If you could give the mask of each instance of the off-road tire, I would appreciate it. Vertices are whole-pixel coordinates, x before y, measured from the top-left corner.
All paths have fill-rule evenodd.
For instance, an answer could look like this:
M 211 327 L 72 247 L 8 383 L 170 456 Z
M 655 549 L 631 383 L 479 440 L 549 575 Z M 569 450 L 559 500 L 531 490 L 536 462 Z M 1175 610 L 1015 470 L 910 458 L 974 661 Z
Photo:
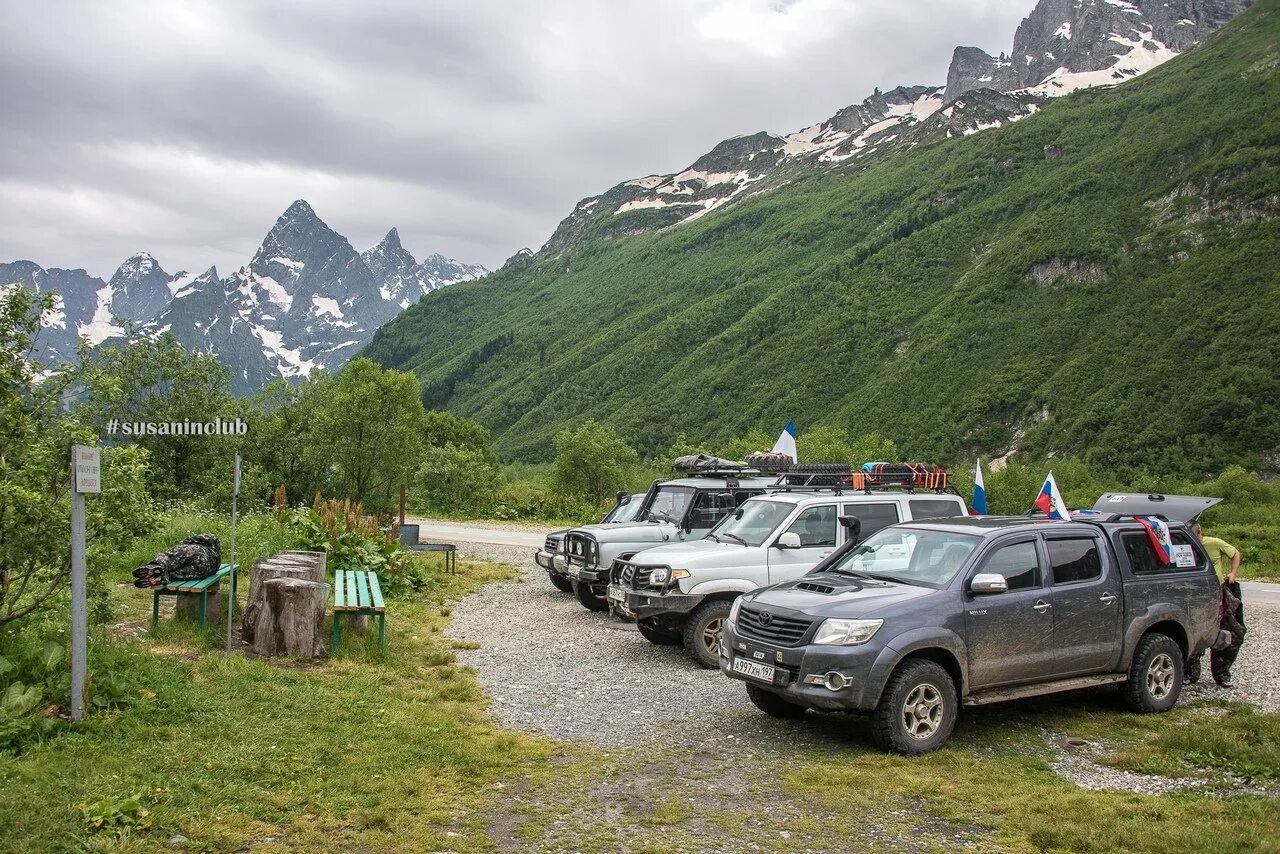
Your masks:
M 684 645 L 698 664 L 707 669 L 719 669 L 719 645 L 724 623 L 732 607 L 732 601 L 721 599 L 705 602 L 691 613 L 684 625 L 683 638 Z M 708 644 L 709 636 L 714 633 L 717 639 L 714 647 Z
M 1168 636 L 1160 633 L 1148 633 L 1141 638 L 1134 653 L 1128 680 L 1121 685 L 1121 696 L 1127 706 L 1133 711 L 1139 713 L 1156 713 L 1168 711 L 1176 704 L 1182 690 L 1184 666 L 1184 656 L 1177 642 Z
M 558 590 L 564 592 L 573 592 L 573 582 L 569 579 L 555 573 L 548 573 L 551 584 Z
M 604 612 L 608 610 L 609 606 L 606 598 L 595 595 L 591 590 L 589 584 L 583 583 L 573 580 L 571 584 L 576 597 L 581 604 L 589 610 L 597 612 Z
M 909 756 L 921 755 L 941 748 L 951 735 L 958 717 L 959 707 L 956 689 L 953 680 L 946 670 L 934 662 L 922 659 L 911 659 L 899 665 L 886 684 L 879 703 L 871 715 L 871 734 L 873 742 L 882 749 Z M 908 729 L 909 713 L 917 735 Z M 909 700 L 915 703 L 911 710 L 906 709 Z M 937 708 L 936 720 L 932 713 Z
M 758 709 L 775 718 L 798 718 L 804 715 L 805 707 L 791 702 L 763 688 L 747 683 L 746 688 L 749 699 Z
M 680 645 L 683 641 L 682 627 L 665 625 L 661 624 L 657 618 L 651 617 L 637 620 L 637 627 L 641 635 L 652 644 L 664 646 Z

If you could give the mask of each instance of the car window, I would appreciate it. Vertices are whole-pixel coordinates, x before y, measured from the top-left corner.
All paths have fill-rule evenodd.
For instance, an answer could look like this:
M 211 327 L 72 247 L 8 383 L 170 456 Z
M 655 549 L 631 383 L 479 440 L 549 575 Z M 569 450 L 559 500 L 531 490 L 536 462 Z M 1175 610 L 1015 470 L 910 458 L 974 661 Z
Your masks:
M 1045 539 L 1055 585 L 1071 584 L 1100 578 L 1102 573 L 1099 545 L 1093 537 Z
M 957 574 L 979 543 L 979 539 L 971 535 L 936 531 L 918 530 L 901 526 L 893 526 L 881 530 L 847 553 L 824 571 L 859 573 L 906 583 L 938 588 L 945 587 Z
M 721 490 L 704 490 L 698 492 L 688 516 L 688 524 L 694 528 L 711 528 L 719 522 L 737 506 L 738 502 L 733 493 Z
M 835 505 L 821 505 L 805 509 L 787 529 L 787 533 L 799 534 L 801 547 L 823 547 L 836 545 L 837 510 Z
M 918 520 L 934 518 L 963 516 L 965 513 L 960 503 L 954 500 L 944 499 L 912 499 L 908 502 L 913 520 Z
M 1193 545 L 1191 538 L 1186 532 L 1176 529 L 1171 531 L 1171 539 L 1177 552 L 1189 549 L 1195 564 L 1186 566 L 1170 565 L 1163 564 L 1157 556 L 1148 536 L 1145 531 L 1134 531 L 1124 532 L 1120 537 L 1131 568 L 1135 573 L 1184 572 L 1206 571 L 1208 562 L 1202 550 Z
M 764 500 L 754 500 L 745 502 L 721 521 L 709 534 L 726 542 L 734 542 L 751 546 L 760 546 L 790 514 L 795 506 L 789 503 Z
M 683 517 L 694 498 L 694 490 L 688 487 L 662 485 L 658 488 L 645 510 L 644 517 L 649 520 L 679 522 Z
M 1034 540 L 1007 545 L 999 548 L 985 559 L 977 570 L 977 574 L 995 574 L 1003 577 L 1007 580 L 1009 590 L 1032 589 L 1041 587 L 1041 574 L 1037 549 Z
M 898 509 L 896 503 L 862 503 L 858 504 L 847 504 L 842 507 L 842 515 L 848 517 L 855 517 L 859 519 L 861 524 L 861 537 L 866 538 L 884 528 L 900 521 Z

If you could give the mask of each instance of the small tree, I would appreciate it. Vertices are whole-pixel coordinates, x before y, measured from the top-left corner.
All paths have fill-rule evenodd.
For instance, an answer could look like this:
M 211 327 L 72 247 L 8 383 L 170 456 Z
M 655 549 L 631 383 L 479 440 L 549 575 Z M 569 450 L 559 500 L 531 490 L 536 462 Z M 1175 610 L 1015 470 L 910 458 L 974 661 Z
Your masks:
M 363 356 L 352 361 L 337 375 L 319 405 L 312 421 L 311 454 L 336 474 L 336 487 L 342 496 L 375 507 L 389 508 L 393 494 L 401 483 L 406 483 L 418 468 L 423 446 L 422 428 L 424 415 L 419 382 L 414 375 L 383 368 Z
M 450 511 L 473 511 L 481 509 L 494 495 L 501 476 L 497 468 L 483 451 L 451 444 L 446 444 L 440 447 L 431 447 L 424 450 L 422 463 L 415 478 L 413 496 L 417 504 L 435 509 Z
M 625 486 L 638 463 L 638 455 L 615 431 L 591 419 L 577 429 L 563 431 L 555 441 L 557 456 L 554 463 L 554 479 L 557 490 L 566 495 L 579 496 L 598 503 Z

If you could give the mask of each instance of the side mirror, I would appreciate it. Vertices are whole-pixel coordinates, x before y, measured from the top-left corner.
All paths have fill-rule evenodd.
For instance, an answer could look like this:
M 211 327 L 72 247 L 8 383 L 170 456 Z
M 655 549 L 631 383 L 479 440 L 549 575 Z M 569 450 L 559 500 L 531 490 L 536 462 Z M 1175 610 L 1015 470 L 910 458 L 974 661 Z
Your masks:
M 974 576 L 969 583 L 969 591 L 976 595 L 987 595 L 1008 592 L 1008 583 L 1006 578 L 998 574 L 988 573 L 981 573 Z
M 630 498 L 629 494 L 623 491 L 619 491 L 615 497 L 615 502 L 618 507 L 630 503 Z
M 839 522 L 847 530 L 847 541 L 857 543 L 861 538 L 861 531 L 862 525 L 860 519 L 855 516 L 839 516 Z
M 781 549 L 797 549 L 801 548 L 801 540 L 799 534 L 792 532 L 787 532 L 780 535 L 774 546 Z

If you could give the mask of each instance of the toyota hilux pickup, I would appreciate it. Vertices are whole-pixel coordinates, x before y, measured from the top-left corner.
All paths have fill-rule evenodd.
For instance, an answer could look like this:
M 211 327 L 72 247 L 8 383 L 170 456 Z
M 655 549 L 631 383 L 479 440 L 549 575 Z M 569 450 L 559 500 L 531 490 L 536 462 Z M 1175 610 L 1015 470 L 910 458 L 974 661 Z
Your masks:
M 563 534 L 560 553 L 554 557 L 555 566 L 572 581 L 574 591 L 581 604 L 593 611 L 608 611 L 606 595 L 611 565 L 619 558 L 626 559 L 642 550 L 666 543 L 701 539 L 713 527 L 748 498 L 763 493 L 777 478 L 762 476 L 757 470 L 743 468 L 710 468 L 699 471 L 693 476 L 654 482 L 642 501 L 635 521 L 626 524 L 594 525 L 571 529 Z
M 1118 685 L 1125 702 L 1138 713 L 1172 709 L 1180 694 L 1185 662 L 1211 646 L 1218 637 L 1219 582 L 1202 546 L 1183 524 L 1215 500 L 1174 496 L 1106 496 L 1090 515 L 1069 521 L 1016 517 L 963 518 L 906 523 L 885 528 L 858 545 L 841 549 L 805 576 L 740 596 L 724 625 L 720 664 L 725 675 L 744 681 L 750 701 L 772 717 L 797 717 L 807 710 L 870 712 L 872 740 L 883 748 L 912 756 L 942 747 L 954 728 L 961 707 L 1109 684 Z M 1152 531 L 1130 511 L 1167 518 L 1172 548 L 1168 562 L 1157 552 Z
M 542 548 L 536 551 L 534 557 L 535 563 L 546 571 L 553 586 L 564 592 L 572 592 L 572 581 L 557 567 L 555 556 L 561 552 L 563 537 L 570 529 L 564 529 L 547 534 Z M 633 521 L 638 512 L 645 494 L 641 493 L 630 495 L 621 491 L 616 498 L 615 506 L 601 518 L 600 524 L 616 524 Z
M 743 593 L 803 575 L 859 532 L 864 538 L 889 525 L 903 521 L 968 514 L 963 499 L 953 494 L 921 494 L 904 490 L 852 491 L 847 483 L 841 488 L 820 488 L 798 491 L 786 486 L 772 487 L 768 493 L 748 499 L 700 540 L 664 545 L 642 551 L 629 559 L 615 561 L 607 595 L 618 615 L 636 620 L 641 634 L 656 645 L 684 645 L 698 664 L 711 670 L 719 666 L 721 629 L 734 600 Z M 856 519 L 859 525 L 840 524 Z

